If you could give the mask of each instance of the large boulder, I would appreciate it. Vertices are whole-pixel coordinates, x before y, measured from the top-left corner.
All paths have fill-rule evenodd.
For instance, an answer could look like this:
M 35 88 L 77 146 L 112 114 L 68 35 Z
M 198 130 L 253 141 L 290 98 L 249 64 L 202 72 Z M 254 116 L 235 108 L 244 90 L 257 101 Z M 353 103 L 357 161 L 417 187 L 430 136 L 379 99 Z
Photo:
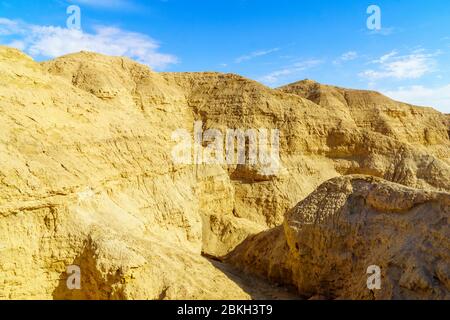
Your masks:
M 323 184 L 313 193 L 287 213 L 283 226 L 251 237 L 226 257 L 228 261 L 246 271 L 259 274 L 279 283 L 294 285 L 305 298 L 320 296 L 332 299 L 450 299 L 450 230 L 449 226 L 450 212 L 450 194 L 414 189 L 368 176 L 347 176 L 333 179 Z M 381 287 L 377 289 L 367 284 L 372 272 L 379 267 L 381 271 Z

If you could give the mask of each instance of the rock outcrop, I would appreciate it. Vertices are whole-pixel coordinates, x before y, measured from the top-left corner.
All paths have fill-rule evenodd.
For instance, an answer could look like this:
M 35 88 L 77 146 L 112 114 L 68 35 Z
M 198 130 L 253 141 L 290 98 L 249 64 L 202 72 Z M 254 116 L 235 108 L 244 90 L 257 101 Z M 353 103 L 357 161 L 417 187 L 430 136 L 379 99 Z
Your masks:
M 204 258 L 225 256 L 253 235 L 274 241 L 267 249 L 270 255 L 259 259 L 272 259 L 273 248 L 280 247 L 279 254 L 287 255 L 288 243 L 277 236 L 286 212 L 310 194 L 326 180 L 351 174 L 366 174 L 409 187 L 423 190 L 424 194 L 446 194 L 450 189 L 448 117 L 432 109 L 400 104 L 379 95 L 340 89 L 325 98 L 316 99 L 315 88 L 321 86 L 310 81 L 275 90 L 236 75 L 213 73 L 157 73 L 129 59 L 82 52 L 39 64 L 15 49 L 0 47 L 0 218 L 0 298 L 170 299 L 215 299 L 264 297 L 227 273 L 218 263 Z M 201 130 L 254 129 L 279 130 L 279 160 L 274 171 L 260 164 L 217 163 L 175 163 L 172 153 L 177 144 L 172 133 L 183 130 L 193 137 L 195 123 L 201 123 Z M 79 265 L 82 272 L 82 291 L 68 291 L 66 285 L 68 265 Z M 192 147 L 204 155 L 208 149 L 208 143 L 202 141 Z M 280 264 L 279 276 L 289 269 Z M 285 296 L 274 291 L 270 296 Z
M 450 227 L 450 194 L 413 189 L 368 176 L 347 176 L 333 179 L 325 183 L 288 213 L 282 226 L 249 238 L 228 255 L 227 260 L 247 272 L 260 275 L 280 283 L 294 285 L 305 298 L 320 297 L 331 299 L 450 299 Z M 368 276 L 367 271 L 372 265 L 381 269 L 380 288 L 369 290 L 367 284 Z
M 178 126 L 177 121 L 187 121 L 192 116 L 180 93 L 166 85 L 157 74 L 129 60 L 84 53 L 73 56 L 67 66 L 83 61 L 87 66 L 80 68 L 86 75 L 68 80 L 47 72 L 47 66 L 38 64 L 16 50 L 1 48 L 0 53 L 0 116 L 2 123 L 0 150 L 0 297 L 4 299 L 19 298 L 130 298 L 156 299 L 249 298 L 248 294 L 200 255 L 202 250 L 202 220 L 200 205 L 205 200 L 198 192 L 203 188 L 226 189 L 226 173 L 221 169 L 208 168 L 197 174 L 193 168 L 174 168 L 170 155 L 170 135 Z M 82 291 L 67 291 L 66 268 L 70 265 L 80 265 L 82 277 Z M 216 195 L 219 202 L 228 195 L 224 192 Z M 57 73 L 59 61 L 55 61 L 53 72 Z M 79 83 L 86 84 L 82 89 L 78 88 Z
M 370 130 L 413 145 L 418 148 L 425 148 L 429 152 L 449 163 L 450 157 L 446 144 L 448 140 L 450 118 L 430 108 L 419 107 L 395 101 L 377 92 L 361 90 L 354 90 L 325 85 L 309 80 L 304 80 L 279 88 L 283 92 L 294 94 L 305 98 L 315 103 L 339 113 L 343 116 L 352 119 L 358 128 Z

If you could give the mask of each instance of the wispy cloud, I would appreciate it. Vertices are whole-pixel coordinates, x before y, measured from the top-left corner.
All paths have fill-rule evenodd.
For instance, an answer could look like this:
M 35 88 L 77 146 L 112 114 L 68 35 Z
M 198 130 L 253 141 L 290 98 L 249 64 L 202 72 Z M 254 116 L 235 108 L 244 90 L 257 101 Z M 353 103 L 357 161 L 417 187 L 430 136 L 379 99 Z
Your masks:
M 118 56 L 126 56 L 131 58 L 156 69 L 163 69 L 171 64 L 177 63 L 178 59 L 172 55 L 159 52 L 160 46 L 157 41 L 144 34 L 124 30 L 115 27 L 99 26 L 94 27 L 94 33 L 88 33 L 80 30 L 63 28 L 54 26 L 46 26 L 26 24 L 27 23 L 0 18 L 0 28 L 7 36 L 15 38 L 6 43 L 1 39 L 2 44 L 13 46 L 23 50 L 34 57 L 53 58 L 70 53 L 82 51 L 92 51 L 109 55 Z
M 377 65 L 377 69 L 368 69 L 361 73 L 360 76 L 373 82 L 373 81 L 390 78 L 391 79 L 401 80 L 410 79 L 418 79 L 434 70 L 436 63 L 434 57 L 440 53 L 427 53 L 423 50 L 417 50 L 412 53 L 407 55 L 398 55 L 398 51 L 393 51 L 378 58 L 370 63 Z
M 321 60 L 315 59 L 305 60 L 306 61 L 297 62 L 290 66 L 277 70 L 265 75 L 258 80 L 268 85 L 275 85 L 280 83 L 284 79 L 288 77 L 292 77 L 297 76 L 303 71 L 319 65 L 324 62 Z
M 241 63 L 245 61 L 251 60 L 255 58 L 263 56 L 276 52 L 280 50 L 279 48 L 273 48 L 271 49 L 265 50 L 255 51 L 249 54 L 241 56 L 235 59 L 235 63 Z
M 348 51 L 340 56 L 340 57 L 333 61 L 333 64 L 340 64 L 344 62 L 351 61 L 357 59 L 359 56 L 357 52 L 355 51 Z
M 5 18 L 0 17 L 0 36 L 7 36 L 20 32 L 20 22 L 18 21 L 16 21 Z
M 445 113 L 450 113 L 450 84 L 441 86 L 433 87 L 426 87 L 421 85 L 417 85 L 405 87 L 400 87 L 396 89 L 392 90 L 379 90 L 386 95 L 392 98 L 397 100 L 406 102 L 417 105 L 428 106 L 433 107 Z

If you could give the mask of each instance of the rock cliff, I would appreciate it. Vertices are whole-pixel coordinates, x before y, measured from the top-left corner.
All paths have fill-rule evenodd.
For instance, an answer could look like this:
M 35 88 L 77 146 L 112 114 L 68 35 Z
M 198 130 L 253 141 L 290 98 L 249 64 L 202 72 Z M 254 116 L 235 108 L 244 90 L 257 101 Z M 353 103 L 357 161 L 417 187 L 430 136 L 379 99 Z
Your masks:
M 449 219 L 450 215 L 450 194 L 419 190 L 406 187 L 369 176 L 347 176 L 333 179 L 324 183 L 313 193 L 287 213 L 283 226 L 250 237 L 226 257 L 230 262 L 249 273 L 258 274 L 274 281 L 288 285 L 295 285 L 305 298 L 320 297 L 333 299 L 450 299 L 449 253 L 450 239 Z M 367 290 L 367 269 L 375 265 L 381 269 L 380 290 Z
M 82 52 L 39 64 L 15 49 L 0 47 L 0 231 L 0 299 L 237 299 L 292 296 L 265 282 L 267 278 L 295 286 L 302 296 L 321 294 L 330 297 L 373 297 L 361 292 L 354 296 L 346 294 L 361 284 L 355 275 L 346 287 L 340 281 L 370 259 L 361 254 L 347 267 L 340 261 L 328 262 L 342 269 L 336 278 L 314 268 L 326 259 L 316 253 L 330 251 L 330 256 L 346 256 L 354 248 L 348 243 L 356 225 L 367 224 L 367 237 L 357 250 L 376 243 L 380 246 L 376 262 L 381 264 L 396 263 L 392 282 L 404 266 L 409 255 L 425 266 L 404 281 L 414 294 L 408 295 L 389 282 L 392 289 L 376 297 L 446 297 L 448 286 L 448 193 L 450 189 L 449 117 L 431 109 L 402 104 L 376 93 L 335 88 L 305 81 L 275 90 L 236 75 L 213 73 L 157 73 L 129 59 Z M 256 129 L 279 130 L 279 166 L 272 172 L 261 165 L 212 163 L 182 164 L 173 161 L 174 131 L 183 130 L 195 136 L 195 123 L 201 123 L 201 130 Z M 333 216 L 342 205 L 357 211 L 354 220 L 338 222 L 350 231 L 339 248 L 311 247 L 307 240 L 327 229 L 323 242 L 336 231 L 326 224 L 302 233 L 303 228 L 291 227 L 304 215 Z M 81 269 L 81 290 L 68 290 L 66 284 L 68 265 L 78 265 Z M 329 197 L 331 207 L 325 213 L 303 203 Z M 307 264 L 300 263 L 295 247 L 301 244 L 303 250 L 318 250 Z M 384 238 L 376 232 L 385 226 L 402 232 L 401 239 Z M 372 185 L 379 186 L 386 196 L 371 197 Z M 413 243 L 435 248 L 425 256 Z M 250 255 L 266 262 L 248 266 Z M 230 256 L 225 264 L 205 257 L 219 257 Z M 193 146 L 204 153 L 208 146 L 204 142 Z M 321 278 L 331 283 L 312 290 Z M 334 188 L 324 190 L 323 183 L 335 177 L 328 184 Z M 242 247 L 248 247 L 252 255 L 241 254 Z M 359 173 L 373 178 L 348 178 Z M 261 279 L 238 271 L 249 270 Z M 399 251 L 385 248 L 392 243 Z M 389 258 L 401 252 L 399 259 Z

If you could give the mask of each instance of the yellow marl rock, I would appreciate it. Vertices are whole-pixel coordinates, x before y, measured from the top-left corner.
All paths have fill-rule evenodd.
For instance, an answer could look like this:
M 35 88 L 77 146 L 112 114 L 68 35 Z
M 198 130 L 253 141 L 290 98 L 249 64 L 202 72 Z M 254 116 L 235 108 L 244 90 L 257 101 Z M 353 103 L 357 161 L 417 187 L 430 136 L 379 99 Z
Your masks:
M 226 260 L 245 272 L 259 275 L 276 282 L 297 287 L 299 294 L 306 298 L 320 296 L 329 299 L 450 299 L 450 284 L 447 270 L 449 265 L 450 231 L 448 227 L 450 215 L 450 193 L 427 191 L 410 188 L 369 176 L 347 176 L 333 179 L 324 183 L 313 193 L 287 213 L 283 226 L 250 237 L 229 254 Z M 371 266 L 378 266 L 381 271 L 381 285 L 379 290 L 368 290 L 367 285 L 367 269 Z
M 236 75 L 213 73 L 156 73 L 129 59 L 82 52 L 39 64 L 17 50 L 0 46 L 0 226 L 0 298 L 5 299 L 230 299 L 262 297 L 262 292 L 251 288 L 266 285 L 256 280 L 243 278 L 225 265 L 207 259 L 200 254 L 221 258 L 246 239 L 265 231 L 282 223 L 286 212 L 328 179 L 347 174 L 368 174 L 408 186 L 433 192 L 450 190 L 448 117 L 432 110 L 403 105 L 370 93 L 336 90 L 331 98 L 315 100 L 314 85 L 301 86 L 301 93 L 275 90 Z M 172 160 L 171 152 L 176 143 L 171 137 L 176 129 L 185 129 L 192 134 L 194 121 L 202 121 L 205 128 L 225 129 L 278 129 L 280 133 L 280 153 L 282 170 L 276 174 L 266 174 L 258 165 L 176 165 Z M 66 285 L 66 266 L 80 264 L 82 275 L 82 291 L 68 291 Z M 263 292 L 279 295 L 269 286 Z M 275 241 L 273 247 L 284 247 L 284 243 Z M 377 106 L 384 111 L 377 115 Z

